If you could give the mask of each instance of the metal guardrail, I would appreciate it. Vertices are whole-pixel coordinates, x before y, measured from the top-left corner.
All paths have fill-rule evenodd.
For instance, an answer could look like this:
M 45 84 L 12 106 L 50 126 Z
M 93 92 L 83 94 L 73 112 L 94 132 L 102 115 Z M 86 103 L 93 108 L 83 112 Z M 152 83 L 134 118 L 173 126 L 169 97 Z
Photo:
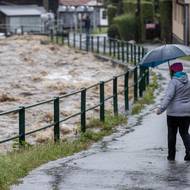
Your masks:
M 131 62 L 135 65 L 140 62 L 141 58 L 144 56 L 146 51 L 144 47 L 125 41 L 120 40 L 111 38 L 104 36 L 99 36 L 89 35 L 78 33 L 68 33 L 68 36 L 65 36 L 64 32 L 58 33 L 57 33 L 52 30 L 50 32 L 50 38 L 51 42 L 54 42 L 61 45 L 67 44 L 69 46 L 80 49 L 80 50 L 89 51 L 93 53 L 101 54 L 106 55 L 121 61 L 126 64 L 130 62 Z
M 19 135 L 15 136 L 2 140 L 0 140 L 0 144 L 16 139 L 19 139 L 20 146 L 24 143 L 28 135 L 41 131 L 48 128 L 54 128 L 54 141 L 57 142 L 60 140 L 60 123 L 61 123 L 70 119 L 77 116 L 80 116 L 80 121 L 81 131 L 84 132 L 86 131 L 86 113 L 98 107 L 100 108 L 99 117 L 100 121 L 105 122 L 105 102 L 111 99 L 113 100 L 113 111 L 114 115 L 118 116 L 118 95 L 124 92 L 124 99 L 125 111 L 129 110 L 129 89 L 132 88 L 134 89 L 133 97 L 136 102 L 139 96 L 142 97 L 147 85 L 149 84 L 149 72 L 147 68 L 143 68 L 136 65 L 133 69 L 112 78 L 106 81 L 102 81 L 77 91 L 64 95 L 60 96 L 44 101 L 31 105 L 26 106 L 22 106 L 17 109 L 12 110 L 3 112 L 0 113 L 0 116 L 11 114 L 18 114 L 19 126 Z M 119 59 L 121 55 L 122 63 L 129 60 L 133 60 L 135 64 L 142 58 L 145 52 L 144 48 L 133 45 L 126 42 L 123 42 L 113 39 L 106 40 L 103 36 L 103 49 L 100 45 L 100 38 L 97 38 L 97 45 L 96 49 L 97 53 L 101 53 L 118 58 Z M 38 129 L 27 132 L 25 132 L 26 125 L 25 112 L 29 109 L 35 107 L 40 106 L 48 103 L 53 103 L 54 112 L 53 123 Z M 68 97 L 77 95 L 80 94 L 80 112 L 75 113 L 63 119 L 60 119 L 60 100 L 63 100 Z M 99 87 L 99 103 L 91 107 L 87 108 L 86 103 L 87 95 L 87 91 L 93 88 Z M 105 84 L 112 82 L 113 91 L 111 96 L 106 97 L 105 90 Z M 124 87 L 122 91 L 118 92 L 118 78 L 120 78 L 123 77 Z M 85 46 L 85 50 L 89 52 L 89 49 L 94 50 L 94 46 L 92 45 L 94 42 L 92 39 L 90 46 Z M 133 73 L 133 84 L 129 87 L 129 73 Z M 69 37 L 67 40 L 68 44 L 77 47 L 76 38 L 73 38 L 73 43 L 70 43 Z M 64 44 L 65 41 L 63 37 L 59 38 L 56 34 L 56 41 L 58 44 L 60 39 L 61 39 L 61 44 Z M 118 49 L 114 48 L 116 43 L 126 44 L 125 49 L 123 45 L 122 46 L 118 45 Z M 79 49 L 82 49 L 82 41 L 79 36 Z M 128 53 L 136 52 L 137 48 L 139 50 L 134 56 L 132 55 L 129 56 Z M 112 42 L 113 46 L 107 48 L 106 41 L 111 45 Z M 54 41 L 54 36 L 50 36 L 52 41 Z M 130 46 L 131 50 L 129 52 L 128 50 Z M 127 50 L 126 52 L 122 50 Z

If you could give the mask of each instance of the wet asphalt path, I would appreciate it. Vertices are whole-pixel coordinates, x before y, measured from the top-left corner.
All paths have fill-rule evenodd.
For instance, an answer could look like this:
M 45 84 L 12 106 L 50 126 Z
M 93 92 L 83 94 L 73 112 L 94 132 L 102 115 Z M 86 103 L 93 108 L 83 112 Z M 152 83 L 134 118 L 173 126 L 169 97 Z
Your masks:
M 180 137 L 178 135 L 177 148 L 177 155 L 175 163 L 167 161 L 167 141 L 166 118 L 165 114 L 158 116 L 149 109 L 153 106 L 152 105 L 145 108 L 144 112 L 136 117 L 129 117 L 129 125 L 119 127 L 118 132 L 109 137 L 104 138 L 103 141 L 92 146 L 90 150 L 82 152 L 71 157 L 66 158 L 51 162 L 33 171 L 26 177 L 20 185 L 11 187 L 12 190 L 163 190 L 190 190 L 190 163 L 183 160 L 184 154 L 183 144 Z M 158 95 L 157 102 L 161 96 L 160 92 L 157 92 Z M 165 70 L 161 71 L 163 75 L 167 76 Z M 164 83 L 165 79 L 161 81 Z

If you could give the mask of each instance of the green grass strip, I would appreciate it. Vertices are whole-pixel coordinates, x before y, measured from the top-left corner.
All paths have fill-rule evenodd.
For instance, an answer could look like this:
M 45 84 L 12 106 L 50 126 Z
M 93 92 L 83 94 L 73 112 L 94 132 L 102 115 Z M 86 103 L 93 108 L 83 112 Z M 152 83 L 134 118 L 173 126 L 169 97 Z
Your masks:
M 121 114 L 117 117 L 111 116 L 113 115 L 108 114 L 105 120 L 105 124 L 96 119 L 90 121 L 87 127 L 87 131 L 83 134 L 80 133 L 78 137 L 74 140 L 66 140 L 59 143 L 55 143 L 51 142 L 44 144 L 35 145 L 31 146 L 27 146 L 18 150 L 0 156 L 0 190 L 8 190 L 11 185 L 17 183 L 18 179 L 23 177 L 27 175 L 33 169 L 38 167 L 43 164 L 53 160 L 72 155 L 83 150 L 86 150 L 91 144 L 100 140 L 105 136 L 110 135 L 113 131 L 115 126 L 122 124 L 127 123 L 127 118 Z M 98 126 L 98 130 L 92 130 L 97 129 Z

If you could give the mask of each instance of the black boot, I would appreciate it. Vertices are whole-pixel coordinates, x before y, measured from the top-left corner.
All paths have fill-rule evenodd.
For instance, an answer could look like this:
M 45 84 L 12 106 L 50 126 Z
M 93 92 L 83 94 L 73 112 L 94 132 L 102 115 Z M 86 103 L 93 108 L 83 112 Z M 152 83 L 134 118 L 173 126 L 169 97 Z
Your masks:
M 170 150 L 172 149 L 169 149 L 168 152 L 167 160 L 172 161 L 176 160 L 175 159 L 176 151 L 175 149 Z
M 185 161 L 190 161 L 190 152 L 186 152 L 186 154 L 184 158 Z
M 175 157 L 173 156 L 167 156 L 167 160 L 172 161 L 176 160 L 175 159 Z

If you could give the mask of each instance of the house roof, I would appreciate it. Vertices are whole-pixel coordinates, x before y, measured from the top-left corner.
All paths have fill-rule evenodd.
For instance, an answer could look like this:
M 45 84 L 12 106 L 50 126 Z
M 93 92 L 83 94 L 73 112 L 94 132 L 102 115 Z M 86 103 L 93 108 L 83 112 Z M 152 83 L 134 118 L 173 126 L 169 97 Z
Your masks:
M 59 0 L 59 4 L 61 5 L 70 6 L 75 6 L 90 5 L 91 6 L 100 5 L 100 3 L 97 3 L 97 0 Z
M 1 12 L 7 16 L 38 16 L 46 12 L 44 8 L 42 7 L 41 7 L 34 5 L 28 5 L 16 6 L 10 5 L 12 6 L 0 6 L 0 12 Z

